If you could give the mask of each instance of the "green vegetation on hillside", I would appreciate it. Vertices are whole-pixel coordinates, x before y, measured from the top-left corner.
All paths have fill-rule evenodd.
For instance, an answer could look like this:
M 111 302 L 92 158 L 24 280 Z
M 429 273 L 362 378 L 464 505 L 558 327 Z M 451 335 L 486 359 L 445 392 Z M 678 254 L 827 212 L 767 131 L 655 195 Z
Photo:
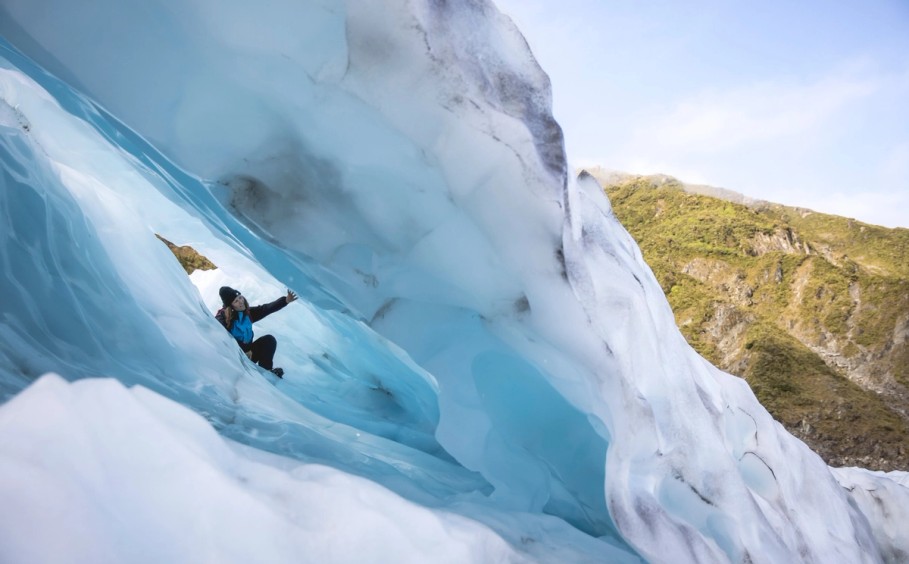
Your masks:
M 771 204 L 749 207 L 714 198 L 685 192 L 683 184 L 661 177 L 657 183 L 646 177 L 633 177 L 605 187 L 617 217 L 636 240 L 667 297 L 683 335 L 698 352 L 719 367 L 746 379 L 763 405 L 794 434 L 807 442 L 832 465 L 854 464 L 877 469 L 909 469 L 909 421 L 904 414 L 909 412 L 909 334 L 909 298 L 909 230 L 882 228 L 847 219 Z
M 173 253 L 188 275 L 197 270 L 214 270 L 216 266 L 190 246 L 178 246 L 159 235 L 156 235 Z
M 871 273 L 898 277 L 902 279 L 909 279 L 909 229 L 892 229 L 867 224 L 851 219 L 812 212 L 807 212 L 781 206 L 773 206 L 765 213 L 774 213 L 804 237 L 820 246 L 828 246 L 839 260 L 853 261 L 859 266 Z
M 907 424 L 873 394 L 869 394 L 833 371 L 816 355 L 789 336 L 772 326 L 758 325 L 749 330 L 748 341 L 750 361 L 743 376 L 748 381 L 760 402 L 791 432 L 809 444 L 832 465 L 881 465 L 879 460 L 890 461 L 881 466 L 904 467 L 907 443 Z

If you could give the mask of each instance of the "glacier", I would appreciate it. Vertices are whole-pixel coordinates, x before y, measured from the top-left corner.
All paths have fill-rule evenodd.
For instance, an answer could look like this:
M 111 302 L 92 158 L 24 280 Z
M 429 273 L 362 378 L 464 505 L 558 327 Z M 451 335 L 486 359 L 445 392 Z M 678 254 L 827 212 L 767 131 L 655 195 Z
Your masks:
M 909 481 L 904 474 L 829 467 L 770 417 L 743 382 L 710 366 L 685 343 L 656 281 L 595 180 L 571 177 L 560 128 L 551 115 L 550 82 L 513 23 L 486 0 L 270 1 L 259 3 L 151 0 L 144 3 L 1 0 L 0 5 L 0 261 L 0 292 L 0 562 L 478 561 L 599 562 L 897 562 L 909 559 Z M 223 284 L 241 289 L 253 304 L 270 301 L 290 287 L 302 299 L 256 325 L 256 332 L 278 337 L 277 364 L 288 372 L 282 381 L 250 364 L 213 317 Z M 219 269 L 187 276 L 155 233 L 202 251 Z

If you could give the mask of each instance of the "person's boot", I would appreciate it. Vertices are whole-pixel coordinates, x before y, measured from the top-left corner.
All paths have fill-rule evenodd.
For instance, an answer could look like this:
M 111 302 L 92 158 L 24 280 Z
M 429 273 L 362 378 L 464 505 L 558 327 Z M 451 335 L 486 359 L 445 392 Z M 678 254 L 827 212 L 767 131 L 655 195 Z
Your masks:
M 283 377 L 284 372 L 282 368 L 274 368 L 270 371 L 280 378 L 284 378 Z

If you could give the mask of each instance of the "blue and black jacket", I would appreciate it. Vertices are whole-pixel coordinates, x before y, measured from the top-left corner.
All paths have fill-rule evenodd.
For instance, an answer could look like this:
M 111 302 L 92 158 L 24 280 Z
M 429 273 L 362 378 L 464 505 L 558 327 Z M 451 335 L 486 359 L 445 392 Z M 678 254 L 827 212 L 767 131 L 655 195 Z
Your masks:
M 253 339 L 252 323 L 256 322 L 286 306 L 287 302 L 285 297 L 281 297 L 274 301 L 267 304 L 249 307 L 246 311 L 241 312 L 233 311 L 231 317 L 230 325 L 228 327 L 226 311 L 229 306 L 221 308 L 216 314 L 216 318 L 237 341 L 242 350 L 246 351 L 250 350 Z

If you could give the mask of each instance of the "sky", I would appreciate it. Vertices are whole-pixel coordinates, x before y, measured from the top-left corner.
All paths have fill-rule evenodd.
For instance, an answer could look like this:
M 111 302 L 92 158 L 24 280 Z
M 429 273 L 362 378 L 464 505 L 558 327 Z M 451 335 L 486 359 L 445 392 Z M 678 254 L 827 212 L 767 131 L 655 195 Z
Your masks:
M 687 2 L 660 0 L 493 0 L 518 25 L 553 84 L 554 115 L 564 129 L 569 159 L 575 167 L 596 165 L 637 174 L 666 173 L 686 182 L 720 186 L 756 198 L 843 216 L 878 225 L 909 228 L 909 0 L 751 0 L 694 0 Z

